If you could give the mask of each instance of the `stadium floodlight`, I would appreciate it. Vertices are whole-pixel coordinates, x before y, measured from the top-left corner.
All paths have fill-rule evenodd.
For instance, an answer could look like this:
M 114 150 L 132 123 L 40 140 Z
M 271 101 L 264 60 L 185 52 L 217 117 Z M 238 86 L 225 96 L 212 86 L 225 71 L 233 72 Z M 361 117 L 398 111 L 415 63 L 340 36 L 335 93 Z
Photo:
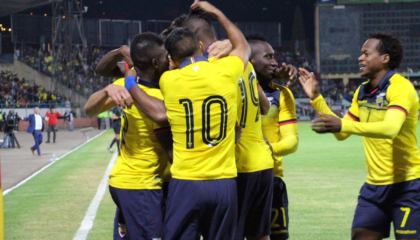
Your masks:
M 83 13 L 87 13 L 88 11 L 88 6 L 84 6 L 84 10 Z

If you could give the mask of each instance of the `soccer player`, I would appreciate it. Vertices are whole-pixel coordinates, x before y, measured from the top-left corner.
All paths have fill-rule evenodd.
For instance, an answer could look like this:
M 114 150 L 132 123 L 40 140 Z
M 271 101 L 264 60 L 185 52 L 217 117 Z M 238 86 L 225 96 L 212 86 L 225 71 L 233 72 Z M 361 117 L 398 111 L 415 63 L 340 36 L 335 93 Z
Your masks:
M 117 208 L 114 224 L 114 239 L 162 239 L 163 226 L 163 207 L 164 201 L 162 188 L 163 176 L 168 159 L 172 154 L 172 140 L 172 136 L 168 125 L 160 125 L 150 120 L 146 114 L 137 107 L 134 105 L 129 108 L 124 108 L 122 114 L 121 149 L 109 179 L 110 191 Z M 158 84 L 161 74 L 168 69 L 167 51 L 165 50 L 163 41 L 154 33 L 143 33 L 136 36 L 132 41 L 131 54 L 137 74 L 142 77 L 137 79 L 135 84 L 148 94 L 159 99 L 163 99 Z M 132 100 L 124 85 L 124 79 L 120 79 L 90 97 L 85 107 L 86 114 L 95 115 L 110 108 L 115 105 L 131 105 Z
M 196 2 L 192 5 L 193 9 L 200 8 L 217 19 L 225 29 L 234 48 L 230 56 L 211 63 L 201 53 L 205 50 L 192 32 L 184 28 L 178 28 L 170 33 L 165 43 L 171 60 L 178 69 L 166 72 L 162 76 L 160 83 L 174 140 L 174 161 L 171 168 L 172 178 L 169 188 L 167 211 L 165 217 L 165 239 L 197 239 L 201 235 L 206 239 L 232 239 L 235 233 L 237 217 L 237 206 L 235 152 L 235 126 L 237 118 L 237 109 L 240 102 L 238 95 L 238 80 L 246 67 L 249 51 L 249 47 L 243 35 L 237 27 L 228 20 L 222 12 L 206 2 Z M 130 87 L 131 84 L 126 77 L 126 87 Z
M 320 114 L 321 119 L 315 119 L 312 126 L 316 133 L 333 133 L 338 140 L 344 140 L 352 134 L 362 136 L 365 150 L 368 173 L 367 181 L 361 188 L 352 224 L 352 239 L 359 240 L 375 240 L 389 237 L 391 221 L 393 222 L 395 235 L 397 240 L 414 239 L 420 239 L 420 157 L 417 145 L 418 97 L 413 85 L 406 79 L 395 71 L 399 66 L 403 58 L 403 48 L 401 42 L 391 34 L 383 33 L 369 34 L 369 39 L 364 43 L 358 60 L 362 77 L 366 77 L 368 81 L 361 84 L 354 95 L 351 107 L 343 119 L 338 118 L 328 107 L 319 91 L 318 84 L 314 76 L 304 69 L 300 69 L 300 81 L 305 91 L 311 99 L 311 103 Z
M 271 224 L 271 232 L 270 239 L 274 240 L 281 239 L 287 239 L 289 235 L 288 226 L 289 221 L 287 189 L 283 179 L 283 174 L 282 157 L 296 151 L 298 146 L 298 131 L 296 114 L 295 109 L 295 102 L 291 91 L 286 87 L 282 86 L 278 86 L 274 89 L 270 87 L 273 79 L 282 79 L 287 81 L 295 79 L 297 71 L 293 66 L 283 63 L 279 69 L 277 61 L 274 58 L 274 51 L 270 44 L 261 35 L 253 35 L 247 37 L 251 50 L 251 54 L 250 61 L 254 66 L 258 81 L 270 102 L 270 108 L 268 114 L 262 117 L 262 126 L 264 138 L 268 141 L 272 148 L 274 160 L 274 176 Z
M 113 151 L 112 147 L 115 142 L 117 145 L 117 149 L 119 152 L 120 146 L 120 138 L 121 120 L 121 111 L 119 107 L 118 106 L 114 106 L 112 109 L 113 115 L 112 114 L 113 124 L 113 128 L 115 135 L 115 136 L 108 149 L 110 152 L 114 152 Z

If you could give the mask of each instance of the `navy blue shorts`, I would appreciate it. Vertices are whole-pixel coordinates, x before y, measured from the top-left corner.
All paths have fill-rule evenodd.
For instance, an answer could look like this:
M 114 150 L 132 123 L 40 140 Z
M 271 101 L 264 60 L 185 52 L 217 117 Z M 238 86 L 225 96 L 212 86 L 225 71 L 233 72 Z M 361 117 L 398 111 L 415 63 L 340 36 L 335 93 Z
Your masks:
M 199 240 L 202 235 L 204 239 L 217 240 L 229 240 L 233 239 L 236 229 L 237 217 L 237 196 L 236 179 L 234 178 L 215 180 L 206 180 L 202 181 L 192 180 L 182 180 L 173 178 L 170 182 L 165 216 L 164 231 L 164 240 Z
M 273 169 L 268 169 L 266 170 L 249 173 L 238 173 L 237 183 L 238 193 L 238 224 L 235 239 L 244 239 L 244 237 L 253 237 L 257 238 L 270 235 L 271 213 L 273 190 Z
M 114 240 L 129 239 L 143 240 L 158 239 L 162 238 L 163 228 L 163 190 L 139 190 L 121 189 L 110 186 L 109 187 L 112 198 L 117 206 L 114 222 Z
M 361 189 L 353 221 L 352 228 L 362 228 L 367 229 L 381 233 L 384 238 L 390 237 L 390 226 L 392 221 L 393 223 L 396 238 L 412 239 L 416 239 L 420 238 L 420 179 L 413 180 L 389 185 L 373 185 L 365 183 Z
M 288 206 L 288 198 L 286 185 L 282 179 L 278 177 L 274 177 L 273 199 L 271 213 L 272 213 L 271 218 L 272 219 L 271 224 L 271 233 L 270 238 L 271 240 L 282 239 L 287 239 L 289 236 L 288 227 L 289 223 Z
M 120 134 L 121 126 L 121 124 L 119 123 L 113 123 L 113 129 L 115 134 Z

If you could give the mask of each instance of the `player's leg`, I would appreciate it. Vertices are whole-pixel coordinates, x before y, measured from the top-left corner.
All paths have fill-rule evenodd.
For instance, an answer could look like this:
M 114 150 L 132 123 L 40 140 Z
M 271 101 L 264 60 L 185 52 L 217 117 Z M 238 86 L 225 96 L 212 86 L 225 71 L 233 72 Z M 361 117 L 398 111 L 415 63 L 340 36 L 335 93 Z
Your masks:
M 56 137 L 57 125 L 53 125 L 53 143 L 55 143 L 56 139 Z
M 392 185 L 394 194 L 396 198 L 392 205 L 393 211 L 392 210 L 393 216 L 394 232 L 397 240 L 415 239 L 420 240 L 420 179 L 419 179 L 409 181 L 395 184 Z
M 39 147 L 42 142 L 42 132 L 38 131 L 35 131 L 34 135 L 35 139 L 35 144 L 34 149 L 37 151 L 38 155 L 41 153 L 40 148 L 41 147 Z
M 120 189 L 116 188 L 117 195 L 120 203 L 119 207 L 124 217 L 128 239 L 144 240 L 153 239 L 159 239 L 163 237 L 162 233 L 163 231 L 163 214 L 162 210 L 163 206 L 163 193 L 161 189 L 149 190 L 142 190 Z
M 270 232 L 271 218 L 271 212 L 273 192 L 273 169 L 269 169 L 260 171 L 249 174 L 248 190 L 251 196 L 244 200 L 249 203 L 249 209 L 246 214 L 246 218 L 245 223 L 243 234 L 248 239 L 269 239 Z
M 391 215 L 389 207 L 387 206 L 387 202 L 390 197 L 389 185 L 373 185 L 365 183 L 361 188 L 358 200 L 358 204 L 355 211 L 352 226 L 352 240 L 378 240 L 389 237 L 391 220 Z
M 288 205 L 288 198 L 286 185 L 282 179 L 278 177 L 273 177 L 273 199 L 271 213 L 271 233 L 270 238 L 273 240 L 283 240 L 288 239 L 289 235 L 288 228 L 289 224 Z
M 46 143 L 50 143 L 50 132 L 52 131 L 52 127 L 53 126 L 49 125 L 47 131 L 47 139 Z
M 202 234 L 204 240 L 211 240 L 234 239 L 236 228 L 238 215 L 237 208 L 237 189 L 236 180 L 232 178 L 233 179 L 225 179 L 206 181 L 201 181 L 205 190 L 204 194 L 206 194 L 208 203 L 204 213 L 201 217 L 203 229 Z
M 203 206 L 203 199 L 206 200 L 205 189 L 200 184 L 205 181 L 192 181 L 175 179 L 171 179 L 169 186 L 164 225 L 164 240 L 174 240 L 178 239 L 187 240 L 199 240 L 201 235 L 200 222 L 200 216 L 202 211 L 204 211 Z
M 115 240 L 129 239 L 129 236 L 127 236 L 126 227 L 126 225 L 123 214 L 119 207 L 120 205 L 119 197 L 118 196 L 117 189 L 110 186 L 109 185 L 109 190 L 112 198 L 117 207 L 116 206 L 116 211 L 114 219 L 114 223 L 113 238 Z

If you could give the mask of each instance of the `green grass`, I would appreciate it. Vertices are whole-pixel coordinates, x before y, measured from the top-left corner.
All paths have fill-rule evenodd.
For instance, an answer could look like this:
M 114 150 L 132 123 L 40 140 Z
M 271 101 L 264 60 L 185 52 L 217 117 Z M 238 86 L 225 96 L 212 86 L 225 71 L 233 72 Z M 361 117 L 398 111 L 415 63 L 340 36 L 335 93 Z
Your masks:
M 366 179 L 367 173 L 365 165 L 365 158 L 361 137 L 353 136 L 343 142 L 339 142 L 331 135 L 318 135 L 312 132 L 307 122 L 300 122 L 299 127 L 299 148 L 297 152 L 284 158 L 284 173 L 289 195 L 290 235 L 292 240 L 321 240 L 329 239 L 336 240 L 349 239 L 351 224 L 359 190 Z M 112 156 L 104 148 L 112 138 L 113 132 L 109 131 L 56 163 L 25 184 L 5 196 L 5 223 L 6 239 L 72 239 L 78 229 L 86 211 L 97 190 L 100 181 Z M 107 190 L 101 203 L 92 229 L 87 239 L 92 240 L 112 239 L 113 218 L 115 211 L 115 206 Z
M 86 211 L 97 190 L 100 181 L 104 174 L 111 157 L 110 153 L 105 150 L 105 146 L 113 136 L 112 130 L 108 132 L 60 160 L 26 183 L 13 191 L 4 197 L 5 215 L 5 239 L 49 239 L 53 240 L 62 239 L 72 239 L 78 229 Z

